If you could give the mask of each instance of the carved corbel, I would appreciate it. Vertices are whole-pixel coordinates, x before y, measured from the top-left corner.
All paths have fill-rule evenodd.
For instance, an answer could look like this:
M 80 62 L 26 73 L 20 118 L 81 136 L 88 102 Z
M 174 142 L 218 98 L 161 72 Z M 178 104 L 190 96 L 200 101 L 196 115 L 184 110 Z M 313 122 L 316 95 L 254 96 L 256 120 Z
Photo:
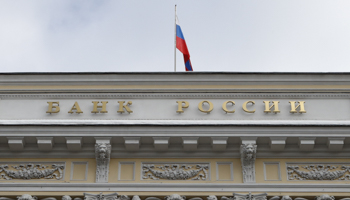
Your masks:
M 95 152 L 97 168 L 96 169 L 96 183 L 107 183 L 108 181 L 109 168 L 111 149 L 111 145 L 107 143 L 96 143 L 95 146 Z
M 240 148 L 241 159 L 243 178 L 243 182 L 246 183 L 255 183 L 255 165 L 256 155 L 257 145 L 249 143 L 250 144 L 242 144 Z

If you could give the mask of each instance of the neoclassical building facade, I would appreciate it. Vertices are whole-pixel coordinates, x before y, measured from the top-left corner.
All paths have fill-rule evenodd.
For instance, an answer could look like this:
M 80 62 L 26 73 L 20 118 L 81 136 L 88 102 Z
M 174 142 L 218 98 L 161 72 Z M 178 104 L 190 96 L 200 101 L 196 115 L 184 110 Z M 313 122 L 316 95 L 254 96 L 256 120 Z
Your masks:
M 0 200 L 164 200 L 350 200 L 350 73 L 200 73 L 0 73 Z

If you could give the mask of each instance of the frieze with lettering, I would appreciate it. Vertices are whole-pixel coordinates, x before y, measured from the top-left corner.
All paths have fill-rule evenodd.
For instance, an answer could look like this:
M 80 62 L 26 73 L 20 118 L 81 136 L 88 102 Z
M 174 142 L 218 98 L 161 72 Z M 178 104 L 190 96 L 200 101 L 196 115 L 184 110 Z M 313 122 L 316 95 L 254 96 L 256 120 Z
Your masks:
M 188 98 L 148 98 L 121 98 L 117 99 L 109 98 L 67 98 L 15 99 L 4 99 L 0 100 L 0 120 L 77 120 L 81 119 L 92 120 L 200 120 L 269 120 L 267 121 L 279 120 L 350 120 L 350 101 L 345 98 L 294 98 L 204 98 L 196 97 Z
M 298 101 L 296 104 L 296 101 L 289 101 L 290 105 L 289 113 L 306 113 L 305 106 L 305 101 Z M 263 101 L 265 108 L 263 111 L 265 113 L 274 113 L 276 114 L 281 112 L 279 109 L 279 101 Z M 92 113 L 108 113 L 107 109 L 107 105 L 108 101 L 92 101 L 93 107 Z M 203 113 L 207 113 L 208 114 L 214 110 L 214 104 L 210 101 L 204 100 L 199 102 L 198 106 L 198 110 Z M 129 106 L 133 105 L 131 100 L 126 103 L 124 101 L 118 101 L 119 106 L 118 107 L 118 113 L 133 113 Z M 229 100 L 223 103 L 221 107 L 226 114 L 231 113 L 235 113 L 234 105 L 235 107 L 235 101 Z M 48 109 L 46 113 L 60 113 L 59 101 L 55 101 L 53 102 L 48 102 Z M 178 105 L 178 109 L 177 109 L 176 113 L 184 113 L 185 108 L 186 110 L 190 105 L 188 101 L 175 101 Z M 247 107 L 248 104 L 254 105 L 256 101 L 248 100 L 243 103 L 241 107 L 245 113 L 255 113 L 256 109 L 249 110 Z M 80 107 L 78 101 L 76 101 L 68 112 L 69 114 L 78 113 L 76 114 L 84 113 Z M 231 104 L 232 109 L 228 110 L 228 104 Z

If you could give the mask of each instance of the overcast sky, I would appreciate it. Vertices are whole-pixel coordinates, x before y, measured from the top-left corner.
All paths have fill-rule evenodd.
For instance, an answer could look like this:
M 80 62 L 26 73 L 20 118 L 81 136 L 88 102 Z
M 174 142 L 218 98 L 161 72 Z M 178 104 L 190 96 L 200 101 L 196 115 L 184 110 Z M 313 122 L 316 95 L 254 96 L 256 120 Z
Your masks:
M 350 0 L 206 0 L 125 0 L 121 1 L 115 0 L 0 0 L 0 72 L 85 72 L 104 71 L 108 72 L 141 71 L 154 72 L 161 71 L 174 72 L 174 4 L 178 5 L 178 18 L 191 55 L 191 60 L 194 71 L 299 72 L 350 72 Z M 182 54 L 177 50 L 177 71 L 185 71 Z

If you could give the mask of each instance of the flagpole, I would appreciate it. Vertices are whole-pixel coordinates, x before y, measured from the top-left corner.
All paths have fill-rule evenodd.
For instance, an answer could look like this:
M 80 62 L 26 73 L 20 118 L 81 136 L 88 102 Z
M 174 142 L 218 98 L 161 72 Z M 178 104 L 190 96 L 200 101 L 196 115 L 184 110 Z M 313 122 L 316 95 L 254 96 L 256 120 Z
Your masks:
M 174 72 L 176 72 L 176 3 L 175 5 L 175 28 L 174 26 L 175 30 L 173 31 L 175 31 L 174 36 Z

